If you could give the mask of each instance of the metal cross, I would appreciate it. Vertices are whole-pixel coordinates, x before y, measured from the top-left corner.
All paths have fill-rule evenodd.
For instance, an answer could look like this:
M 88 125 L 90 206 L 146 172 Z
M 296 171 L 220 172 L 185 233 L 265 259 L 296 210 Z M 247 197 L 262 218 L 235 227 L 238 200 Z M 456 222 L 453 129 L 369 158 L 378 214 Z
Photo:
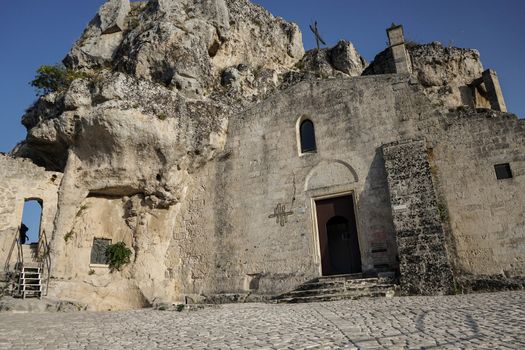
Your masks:
M 324 45 L 326 45 L 325 41 L 322 39 L 318 29 L 318 25 L 317 21 L 315 21 L 313 26 L 311 25 L 309 26 L 316 39 L 317 49 L 318 52 L 320 49 L 320 43 L 322 43 Z
M 293 211 L 286 211 L 286 206 L 283 204 L 278 203 L 275 209 L 274 210 L 274 214 L 269 215 L 268 218 L 276 218 L 276 223 L 280 224 L 280 226 L 284 227 L 287 222 L 287 216 L 292 215 L 293 215 Z

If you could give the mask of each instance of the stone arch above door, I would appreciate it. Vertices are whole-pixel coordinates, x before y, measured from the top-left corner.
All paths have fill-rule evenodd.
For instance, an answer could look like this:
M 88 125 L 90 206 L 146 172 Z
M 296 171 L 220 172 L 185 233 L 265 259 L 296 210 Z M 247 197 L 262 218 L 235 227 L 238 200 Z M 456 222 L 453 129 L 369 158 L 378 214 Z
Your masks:
M 350 184 L 357 182 L 358 178 L 357 174 L 353 168 L 346 162 L 339 160 L 323 160 L 314 167 L 309 173 L 306 178 L 304 190 L 307 191 L 329 187 L 332 187 Z

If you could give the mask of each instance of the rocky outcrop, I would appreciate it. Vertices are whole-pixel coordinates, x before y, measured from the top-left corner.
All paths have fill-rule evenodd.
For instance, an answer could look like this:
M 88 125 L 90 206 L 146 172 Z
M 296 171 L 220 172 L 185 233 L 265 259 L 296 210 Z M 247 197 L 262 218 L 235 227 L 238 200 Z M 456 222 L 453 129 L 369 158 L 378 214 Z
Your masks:
M 300 62 L 295 66 L 304 74 L 311 74 L 324 78 L 338 76 L 359 76 L 367 66 L 367 62 L 357 51 L 351 42 L 344 40 L 340 40 L 334 47 L 317 50 L 315 49 L 308 51 Z
M 28 138 L 13 151 L 13 155 L 29 158 L 48 169 L 63 172 L 51 246 L 55 281 L 52 294 L 58 298 L 70 297 L 92 305 L 101 299 L 108 301 L 99 305 L 101 309 L 113 308 L 142 307 L 155 300 L 171 300 L 179 294 L 180 282 L 165 276 L 177 257 L 169 258 L 178 246 L 173 240 L 173 232 L 181 205 L 194 185 L 194 173 L 223 152 L 229 118 L 240 108 L 273 91 L 279 83 L 279 75 L 294 66 L 304 55 L 300 32 L 296 25 L 274 17 L 262 8 L 244 0 L 226 1 L 162 0 L 131 4 L 126 0 L 111 0 L 104 4 L 64 60 L 68 69 L 83 70 L 85 78 L 74 80 L 66 90 L 42 96 L 24 115 L 23 122 L 28 130 Z M 76 266 L 77 258 L 88 262 L 93 236 L 109 235 L 133 248 L 133 263 L 120 274 L 112 276 L 102 273 L 89 274 L 85 266 Z M 76 247 L 74 256 L 69 254 L 72 244 Z
M 438 41 L 430 44 L 419 44 L 411 42 L 405 45 L 410 57 L 412 73 L 423 87 L 425 92 L 434 103 L 438 103 L 451 108 L 462 106 L 479 106 L 480 95 L 477 102 L 475 102 L 476 86 L 482 75 L 483 69 L 478 50 L 442 46 Z M 372 63 L 364 70 L 363 75 L 391 74 L 396 73 L 391 48 L 387 48 L 376 56 Z
M 127 21 L 127 17 L 131 9 L 130 1 L 126 0 L 110 0 L 101 7 L 98 12 L 98 17 L 100 21 L 100 27 L 102 34 L 110 34 L 116 32 L 122 31 L 126 29 Z
M 246 0 L 219 0 L 207 1 L 185 0 L 157 0 L 146 3 L 133 3 L 130 12 L 123 1 L 110 1 L 104 5 L 65 59 L 66 66 L 75 69 L 91 70 L 106 66 L 137 77 L 159 83 L 172 89 L 178 90 L 191 97 L 201 98 L 210 94 L 220 82 L 220 75 L 224 69 L 241 64 L 248 64 L 255 69 L 271 69 L 279 72 L 290 67 L 303 57 L 304 52 L 301 33 L 296 25 L 274 17 L 264 9 Z M 114 17 L 108 16 L 108 10 L 115 8 Z M 127 20 L 123 21 L 123 15 L 129 12 Z
M 434 42 L 426 45 L 408 45 L 408 51 L 411 57 L 413 73 L 424 87 L 427 94 L 434 100 L 441 101 L 448 107 L 455 107 L 463 105 L 472 105 L 472 90 L 469 86 L 482 76 L 483 68 L 480 60 L 480 56 L 477 50 L 447 47 L 438 42 Z

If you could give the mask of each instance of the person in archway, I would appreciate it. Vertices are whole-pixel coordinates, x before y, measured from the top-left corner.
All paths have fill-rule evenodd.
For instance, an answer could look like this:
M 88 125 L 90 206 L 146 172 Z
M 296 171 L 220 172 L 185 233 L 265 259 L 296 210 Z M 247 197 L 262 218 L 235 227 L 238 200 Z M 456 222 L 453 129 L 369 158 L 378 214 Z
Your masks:
M 27 233 L 29 229 L 23 222 L 20 227 L 20 243 L 24 245 L 29 238 L 27 234 Z

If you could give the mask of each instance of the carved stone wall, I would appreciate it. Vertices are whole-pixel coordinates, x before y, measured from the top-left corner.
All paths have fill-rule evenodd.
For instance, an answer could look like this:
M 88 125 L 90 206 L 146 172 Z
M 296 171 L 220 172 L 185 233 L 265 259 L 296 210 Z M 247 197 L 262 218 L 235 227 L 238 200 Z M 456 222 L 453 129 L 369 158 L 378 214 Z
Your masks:
M 387 175 L 394 224 L 399 253 L 402 291 L 406 294 L 417 294 L 426 295 L 447 294 L 453 290 L 453 277 L 446 248 L 444 232 L 440 216 L 440 211 L 434 188 L 430 166 L 427 157 L 425 140 L 405 140 L 388 144 L 382 147 Z
M 53 222 L 57 208 L 58 189 L 61 181 L 62 173 L 49 172 L 42 168 L 38 167 L 28 160 L 12 158 L 6 155 L 0 155 L 0 262 L 3 266 L 11 268 L 16 261 L 16 249 L 9 260 L 9 257 L 18 228 L 21 224 L 25 200 L 30 199 L 37 199 L 42 200 L 43 204 L 41 223 L 41 232 L 45 230 L 48 241 L 52 239 L 51 235 L 53 231 Z

